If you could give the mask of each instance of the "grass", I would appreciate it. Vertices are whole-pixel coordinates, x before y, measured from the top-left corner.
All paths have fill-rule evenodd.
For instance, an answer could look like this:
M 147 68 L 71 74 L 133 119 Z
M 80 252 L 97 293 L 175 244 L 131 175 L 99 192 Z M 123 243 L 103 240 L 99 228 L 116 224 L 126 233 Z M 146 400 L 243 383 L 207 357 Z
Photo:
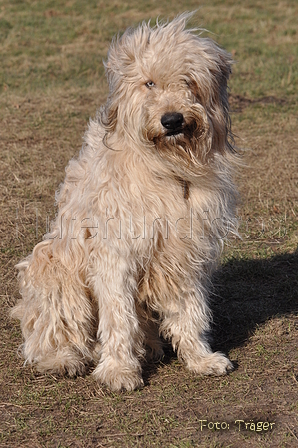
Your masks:
M 213 0 L 201 6 L 193 22 L 210 30 L 211 36 L 230 51 L 236 61 L 230 85 L 233 128 L 239 147 L 243 148 L 243 166 L 238 169 L 237 180 L 242 200 L 239 210 L 241 240 L 232 240 L 223 254 L 222 266 L 214 278 L 213 308 L 214 316 L 214 348 L 227 352 L 238 368 L 226 378 L 199 378 L 186 371 L 169 348 L 162 363 L 144 366 L 145 389 L 136 392 L 115 394 L 93 381 L 91 376 L 73 379 L 39 374 L 16 355 L 21 341 L 20 324 L 8 318 L 9 309 L 18 296 L 14 266 L 41 239 L 54 215 L 54 193 L 64 176 L 64 168 L 68 160 L 79 151 L 88 119 L 105 100 L 107 91 L 102 62 L 106 56 L 110 40 L 115 33 L 150 17 L 172 17 L 181 11 L 181 5 L 166 0 L 137 2 L 99 1 L 78 2 L 1 0 L 0 9 L 0 60 L 1 178 L 0 202 L 1 261 L 0 280 L 1 287 L 0 434 L 0 447 L 167 447 L 171 448 L 206 447 L 292 447 L 298 444 L 297 369 L 298 224 L 297 129 L 298 59 L 297 0 L 243 2 Z M 239 432 L 236 419 L 276 423 L 272 430 L 258 432 L 243 428 Z M 201 428 L 201 421 L 227 423 L 230 429 Z M 196 0 L 183 2 L 183 11 L 198 8 Z

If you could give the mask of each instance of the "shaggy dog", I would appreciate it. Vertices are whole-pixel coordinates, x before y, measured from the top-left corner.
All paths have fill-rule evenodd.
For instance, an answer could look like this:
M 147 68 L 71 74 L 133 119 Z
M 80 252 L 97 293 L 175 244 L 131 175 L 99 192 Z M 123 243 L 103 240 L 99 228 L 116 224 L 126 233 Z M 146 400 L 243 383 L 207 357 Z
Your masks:
M 24 340 L 22 351 L 27 362 L 36 363 L 38 370 L 71 375 L 83 374 L 88 364 L 95 364 L 94 377 L 114 390 L 132 390 L 143 385 L 141 365 L 146 356 L 157 360 L 163 356 L 163 346 L 159 336 L 171 341 L 173 348 L 189 370 L 199 374 L 224 375 L 233 368 L 231 362 L 220 352 L 213 353 L 207 341 L 210 317 L 207 299 L 211 276 L 228 232 L 235 232 L 235 188 L 231 179 L 231 162 L 234 152 L 231 136 L 227 94 L 227 84 L 232 62 L 230 56 L 212 41 L 198 36 L 198 29 L 185 29 L 190 14 L 183 14 L 172 21 L 154 26 L 144 23 L 134 30 L 130 29 L 112 42 L 105 67 L 109 85 L 109 97 L 94 121 L 90 122 L 79 157 L 70 161 L 66 169 L 66 177 L 56 196 L 58 213 L 50 232 L 18 266 L 22 300 L 13 308 L 12 315 L 20 319 Z

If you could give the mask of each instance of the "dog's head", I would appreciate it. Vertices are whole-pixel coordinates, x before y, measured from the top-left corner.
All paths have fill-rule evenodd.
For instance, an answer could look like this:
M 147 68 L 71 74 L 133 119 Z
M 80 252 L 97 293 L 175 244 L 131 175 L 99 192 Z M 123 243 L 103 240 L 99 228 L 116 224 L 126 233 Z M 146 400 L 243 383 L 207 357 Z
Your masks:
M 141 147 L 146 148 L 150 147 L 161 156 L 164 161 L 170 163 L 174 162 L 195 173 L 199 166 L 205 165 L 215 152 L 223 153 L 228 150 L 232 150 L 230 124 L 227 93 L 227 81 L 230 74 L 232 61 L 230 55 L 211 40 L 197 36 L 199 30 L 188 30 L 184 27 L 192 14 L 183 14 L 169 23 L 154 26 L 144 23 L 134 30 L 129 29 L 122 36 L 115 39 L 110 47 L 106 69 L 110 90 L 109 98 L 102 114 L 102 120 L 108 132 L 121 132 L 134 141 L 142 143 Z

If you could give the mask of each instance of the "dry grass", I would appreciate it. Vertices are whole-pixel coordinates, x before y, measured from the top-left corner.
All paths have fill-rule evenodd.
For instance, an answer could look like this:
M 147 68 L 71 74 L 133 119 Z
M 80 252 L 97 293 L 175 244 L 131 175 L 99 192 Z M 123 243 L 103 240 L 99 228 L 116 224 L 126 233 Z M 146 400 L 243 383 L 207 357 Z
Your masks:
M 298 91 L 298 38 L 296 19 L 298 11 L 297 1 L 252 1 L 246 4 L 240 1 L 211 1 L 198 12 L 199 23 L 216 34 L 214 38 L 232 52 L 237 62 L 231 82 L 232 115 L 238 146 L 247 148 L 242 157 L 246 165 L 239 170 L 238 181 L 242 202 L 239 212 L 242 240 L 233 241 L 224 253 L 222 267 L 216 275 L 213 299 L 215 348 L 225 351 L 236 364 L 236 371 L 225 378 L 199 378 L 185 371 L 169 348 L 162 364 L 144 366 L 145 388 L 139 392 L 114 394 L 94 382 L 91 376 L 73 379 L 37 374 L 16 355 L 22 337 L 18 323 L 8 318 L 9 309 L 18 296 L 14 268 L 15 263 L 29 252 L 45 232 L 48 222 L 54 215 L 54 193 L 63 178 L 65 164 L 79 150 L 88 118 L 105 99 L 107 91 L 102 65 L 112 34 L 143 19 L 173 16 L 181 10 L 179 5 L 161 1 L 136 2 L 99 1 L 77 2 L 2 0 L 0 7 L 0 59 L 1 179 L 0 183 L 1 281 L 0 440 L 0 447 L 180 447 L 298 447 L 297 339 L 298 255 L 297 95 Z M 276 423 L 270 431 L 252 431 L 242 423 L 240 429 L 234 421 L 239 419 L 249 423 L 259 421 Z M 202 428 L 200 420 L 211 422 L 226 422 L 229 428 L 218 430 Z M 197 1 L 186 1 L 182 9 L 196 9 Z

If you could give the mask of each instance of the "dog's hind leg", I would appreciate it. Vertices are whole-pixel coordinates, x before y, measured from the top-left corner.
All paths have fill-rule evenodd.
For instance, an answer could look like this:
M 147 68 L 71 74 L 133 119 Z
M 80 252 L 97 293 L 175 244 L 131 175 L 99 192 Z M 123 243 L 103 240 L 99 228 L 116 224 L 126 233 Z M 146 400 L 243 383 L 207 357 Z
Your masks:
M 137 283 L 127 259 L 115 253 L 110 248 L 106 251 L 103 249 L 91 269 L 93 273 L 90 278 L 92 292 L 99 304 L 99 314 L 98 337 L 101 346 L 99 363 L 93 373 L 96 379 L 106 384 L 113 390 L 133 390 L 142 386 L 143 382 L 141 374 L 141 361 L 145 354 L 144 344 L 144 335 L 139 324 L 135 302 Z
M 71 376 L 84 373 L 85 367 L 91 360 L 92 334 L 92 316 L 91 303 L 86 289 L 75 274 L 62 265 L 59 259 L 52 257 L 51 240 L 47 240 L 38 244 L 31 255 L 17 266 L 19 270 L 19 275 L 22 298 L 12 311 L 12 316 L 20 319 L 24 340 L 22 351 L 27 363 L 36 363 L 37 369 L 43 372 L 51 372 L 61 374 L 67 373 Z

